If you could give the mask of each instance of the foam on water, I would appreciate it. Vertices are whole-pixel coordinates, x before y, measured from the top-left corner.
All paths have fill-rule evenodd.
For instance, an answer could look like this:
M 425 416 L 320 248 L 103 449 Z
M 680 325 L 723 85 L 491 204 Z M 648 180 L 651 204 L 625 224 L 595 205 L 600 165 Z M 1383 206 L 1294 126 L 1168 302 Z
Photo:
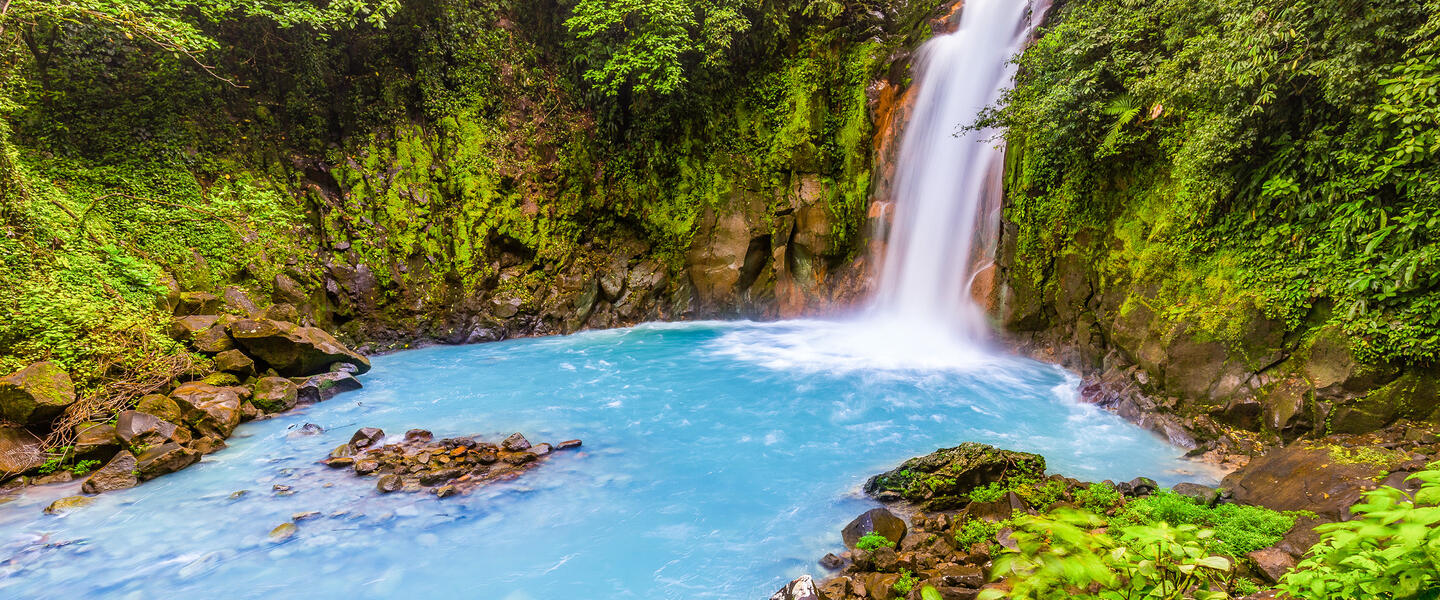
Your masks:
M 1164 482 L 1214 480 L 1152 435 L 1074 400 L 1075 378 L 1058 368 L 1017 358 L 987 357 L 975 364 L 954 356 L 934 358 L 935 368 L 874 363 L 885 353 L 835 353 L 826 336 L 844 340 L 846 325 L 824 322 L 662 325 L 465 347 L 437 347 L 378 357 L 363 390 L 279 418 L 241 426 L 228 449 L 206 457 L 199 465 L 130 490 L 98 496 L 94 505 L 62 517 L 42 515 L 40 509 L 57 497 L 77 493 L 78 483 L 30 490 L 0 506 L 0 597 L 29 598 L 206 596 L 335 598 L 446 595 L 502 599 L 759 598 L 801 573 L 818 573 L 817 557 L 840 548 L 840 526 L 875 504 L 857 493 L 865 478 L 911 456 L 972 439 L 1046 454 L 1054 471 L 1092 480 L 1150 475 Z M 439 436 L 525 432 L 533 441 L 586 440 L 581 452 L 562 454 L 520 480 L 459 498 L 375 493 L 373 480 L 344 475 L 315 463 L 362 426 L 380 426 L 393 435 L 415 426 L 431 429 Z M 300 523 L 296 538 L 278 546 L 267 541 L 268 530 L 304 510 L 323 515 Z M 316 437 L 296 434 L 306 421 L 328 429 Z M 290 497 L 271 493 L 276 484 L 293 487 Z

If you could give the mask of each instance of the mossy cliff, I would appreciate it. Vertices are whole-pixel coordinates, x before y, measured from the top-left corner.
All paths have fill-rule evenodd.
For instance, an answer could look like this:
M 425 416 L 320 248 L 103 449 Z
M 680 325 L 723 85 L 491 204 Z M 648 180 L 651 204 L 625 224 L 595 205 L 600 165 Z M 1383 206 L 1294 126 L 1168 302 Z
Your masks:
M 0 373 L 48 359 L 72 373 L 82 394 L 148 369 L 147 357 L 185 352 L 166 332 L 182 293 L 238 290 L 256 299 L 296 307 L 295 315 L 371 352 L 429 341 L 460 343 L 628 324 L 650 319 L 801 314 L 847 298 L 858 290 L 880 89 L 904 88 L 909 51 L 929 36 L 941 2 L 892 3 L 871 11 L 778 4 L 747 14 L 755 29 L 712 68 L 694 71 L 684 88 L 664 96 L 634 88 L 607 95 L 583 76 L 597 59 L 566 31 L 572 3 L 422 0 L 402 3 L 384 25 L 325 31 L 250 18 L 202 20 L 195 26 L 216 42 L 200 70 L 190 54 L 164 51 L 88 17 L 49 21 L 43 12 L 20 35 L 29 50 L 7 66 L 6 122 L 0 132 L 0 310 Z
M 1433 260 L 1440 252 L 1436 194 L 1436 48 L 1440 11 L 1435 4 L 1378 0 L 1357 3 L 1169 0 L 1141 5 L 1111 0 L 1076 0 L 1057 8 L 1038 41 L 1022 58 L 1019 85 L 986 121 L 1008 127 L 1005 224 L 997 259 L 1000 284 L 988 295 L 993 314 L 1014 337 L 1037 353 L 1093 376 L 1085 394 L 1103 404 L 1137 390 L 1147 398 L 1129 409 L 1183 445 L 1202 444 L 1226 425 L 1263 433 L 1260 440 L 1371 431 L 1401 419 L 1439 421 L 1440 289 Z

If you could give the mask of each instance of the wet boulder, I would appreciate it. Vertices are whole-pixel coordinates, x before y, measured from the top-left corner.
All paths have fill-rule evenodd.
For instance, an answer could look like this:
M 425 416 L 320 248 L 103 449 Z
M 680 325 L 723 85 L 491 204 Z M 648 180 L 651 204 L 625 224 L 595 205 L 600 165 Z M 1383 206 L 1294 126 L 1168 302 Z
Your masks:
M 83 459 L 103 460 L 115 454 L 119 449 L 120 442 L 116 435 L 115 427 L 107 423 L 82 423 L 75 426 L 75 440 L 73 446 L 73 450 L 76 456 Z
M 255 382 L 251 401 L 257 409 L 265 413 L 279 413 L 293 408 L 297 405 L 298 387 L 288 379 L 277 377 L 266 377 Z
M 517 432 L 504 439 L 501 445 L 502 449 L 511 452 L 518 452 L 530 449 L 531 445 L 523 435 Z
M 94 503 L 94 498 L 83 496 L 71 496 L 58 499 L 53 502 L 44 509 L 44 514 L 60 515 L 89 506 Z
M 176 401 L 166 396 L 158 394 L 151 394 L 141 397 L 137 402 L 134 409 L 140 412 L 150 414 L 173 423 L 179 423 L 183 421 L 183 414 L 179 405 Z
M 815 583 L 812 577 L 808 575 L 803 575 L 789 583 L 770 597 L 770 600 L 826 600 Z
M 184 416 L 184 422 L 191 425 L 202 434 L 217 434 L 220 438 L 228 437 L 240 422 L 241 399 L 236 388 L 215 386 L 209 384 L 192 382 L 183 384 L 175 389 L 170 396 L 180 408 Z
M 215 366 L 218 370 L 243 376 L 253 375 L 255 372 L 255 362 L 239 350 L 232 349 L 221 352 L 214 357 Z
M 262 360 L 284 376 L 304 376 L 324 372 L 333 363 L 341 362 L 354 364 L 362 374 L 371 368 L 368 359 L 353 351 L 321 329 L 296 325 L 292 323 L 263 319 L 241 319 L 230 326 L 230 334 L 249 355 Z
M 133 449 L 154 446 L 170 442 L 178 444 L 188 444 L 192 437 L 187 429 L 153 415 L 133 410 L 128 410 L 117 414 L 114 435 L 127 446 Z
M 1349 507 L 1360 499 L 1362 492 L 1376 488 L 1376 480 L 1389 470 L 1389 466 L 1345 459 L 1330 445 L 1298 442 L 1254 459 L 1245 466 L 1225 477 L 1221 486 L 1231 491 L 1236 502 L 1267 507 L 1279 511 L 1309 510 L 1329 521 L 1349 519 Z
M 217 354 L 234 348 L 234 343 L 226 331 L 224 320 L 214 315 L 194 315 L 173 319 L 170 332 L 172 338 L 189 343 L 192 347 L 201 352 L 213 354 Z
M 134 455 L 127 451 L 120 451 L 103 467 L 91 474 L 82 485 L 82 492 L 89 494 L 95 494 L 122 489 L 126 489 L 138 485 L 139 480 L 136 474 L 137 468 L 137 461 Z
M 202 454 L 198 452 L 171 442 L 168 442 L 145 450 L 136 457 L 136 464 L 135 471 L 140 481 L 147 481 L 156 477 L 177 471 L 198 462 Z
M 907 531 L 907 527 L 904 521 L 885 508 L 876 508 L 864 513 L 846 525 L 842 531 L 842 538 L 847 547 L 854 548 L 860 539 L 867 534 L 876 533 L 897 544 L 904 538 Z
M 0 426 L 0 475 L 17 475 L 39 466 L 44 463 L 42 448 L 42 440 L 26 429 L 18 427 Z
M 365 427 L 356 431 L 349 442 L 349 446 L 356 449 L 360 449 L 378 445 L 383 439 L 385 434 L 381 429 L 373 427 Z
M 910 459 L 895 469 L 871 478 L 864 486 L 865 492 L 882 500 L 902 499 L 921 504 L 930 511 L 963 507 L 969 502 L 968 493 L 980 486 L 1017 477 L 1043 478 L 1046 465 L 1044 457 L 1036 454 L 1006 450 L 984 444 L 968 442 L 955 447 L 940 449 L 930 454 Z
M 22 425 L 45 425 L 58 416 L 69 406 L 75 402 L 75 394 L 73 384 L 67 373 L 56 364 L 46 361 L 33 363 L 18 371 L 0 379 L 0 418 Z
M 363 385 L 350 373 L 340 371 L 324 373 L 306 378 L 295 378 L 290 380 L 297 385 L 297 401 L 302 404 L 311 404 L 326 401 L 341 393 L 361 389 Z

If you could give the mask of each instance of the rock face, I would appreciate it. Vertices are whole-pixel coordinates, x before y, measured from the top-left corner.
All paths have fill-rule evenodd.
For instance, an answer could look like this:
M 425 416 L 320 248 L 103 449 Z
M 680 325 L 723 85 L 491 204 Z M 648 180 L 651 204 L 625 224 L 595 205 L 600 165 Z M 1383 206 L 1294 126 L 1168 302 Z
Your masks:
M 527 449 L 517 449 L 515 444 L 503 445 L 486 442 L 476 437 L 447 438 L 435 441 L 429 431 L 421 429 L 407 431 L 404 440 L 397 444 L 380 445 L 385 433 L 377 428 L 366 427 L 357 431 L 348 443 L 334 449 L 322 463 L 336 469 L 352 469 L 357 476 L 378 476 L 376 487 L 379 493 L 428 490 L 442 498 L 470 491 L 482 485 L 514 479 L 554 455 L 538 456 Z M 525 439 L 517 433 L 505 440 L 510 443 L 514 438 Z
M 121 451 L 103 467 L 92 474 L 82 485 L 82 492 L 89 494 L 95 494 L 138 486 L 139 480 L 136 475 L 137 463 L 136 458 L 129 451 Z
M 1236 502 L 1263 506 L 1280 511 L 1309 510 L 1330 521 L 1348 519 L 1350 506 L 1360 499 L 1362 492 L 1377 488 L 1377 482 L 1389 470 L 1387 465 L 1349 460 L 1332 446 L 1298 442 L 1253 460 L 1246 466 L 1226 477 L 1221 485 L 1231 491 Z
M 859 539 L 865 535 L 873 532 L 883 536 L 898 545 L 905 536 L 907 529 L 905 522 L 885 508 L 877 508 L 866 512 L 847 524 L 842 531 L 842 537 L 847 547 L 854 548 Z
M 0 475 L 10 475 L 19 474 L 38 466 L 44 462 L 43 455 L 41 451 L 41 440 L 32 433 L 22 428 L 14 427 L 0 426 Z
M 235 322 L 230 329 L 231 335 L 246 351 L 248 355 L 259 359 L 285 376 L 303 376 L 325 371 L 333 363 L 346 363 L 354 365 L 358 368 L 357 374 L 362 374 L 371 368 L 367 359 L 346 347 L 325 331 L 314 327 L 303 327 L 291 323 L 266 319 L 245 319 Z
M 0 418 L 23 425 L 45 425 L 75 401 L 73 383 L 65 371 L 52 362 L 38 362 L 0 379 Z
M 962 507 L 969 502 L 968 493 L 978 486 L 1019 476 L 1043 478 L 1045 469 L 1045 460 L 1040 455 L 999 449 L 984 444 L 968 442 L 955 447 L 941 449 L 927 455 L 910 459 L 895 469 L 871 478 L 865 485 L 865 492 L 882 500 L 902 499 L 920 504 L 931 510 Z

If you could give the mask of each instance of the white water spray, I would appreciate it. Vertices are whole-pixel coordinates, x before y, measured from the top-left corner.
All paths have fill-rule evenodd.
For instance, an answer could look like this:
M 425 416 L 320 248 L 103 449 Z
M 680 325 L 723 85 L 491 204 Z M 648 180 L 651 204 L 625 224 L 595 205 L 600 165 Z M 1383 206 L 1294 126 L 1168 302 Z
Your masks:
M 888 329 L 927 338 L 959 337 L 971 342 L 984 338 L 986 327 L 982 312 L 970 299 L 969 288 L 976 268 L 986 261 L 996 236 L 1003 151 L 995 146 L 993 131 L 968 130 L 983 108 L 996 102 L 1013 79 L 1014 68 L 1009 59 L 1022 50 L 1047 0 L 974 0 L 966 0 L 957 32 L 932 39 L 921 49 L 916 97 L 908 123 L 904 126 L 896 175 L 894 218 L 872 308 L 873 317 L 888 324 Z

